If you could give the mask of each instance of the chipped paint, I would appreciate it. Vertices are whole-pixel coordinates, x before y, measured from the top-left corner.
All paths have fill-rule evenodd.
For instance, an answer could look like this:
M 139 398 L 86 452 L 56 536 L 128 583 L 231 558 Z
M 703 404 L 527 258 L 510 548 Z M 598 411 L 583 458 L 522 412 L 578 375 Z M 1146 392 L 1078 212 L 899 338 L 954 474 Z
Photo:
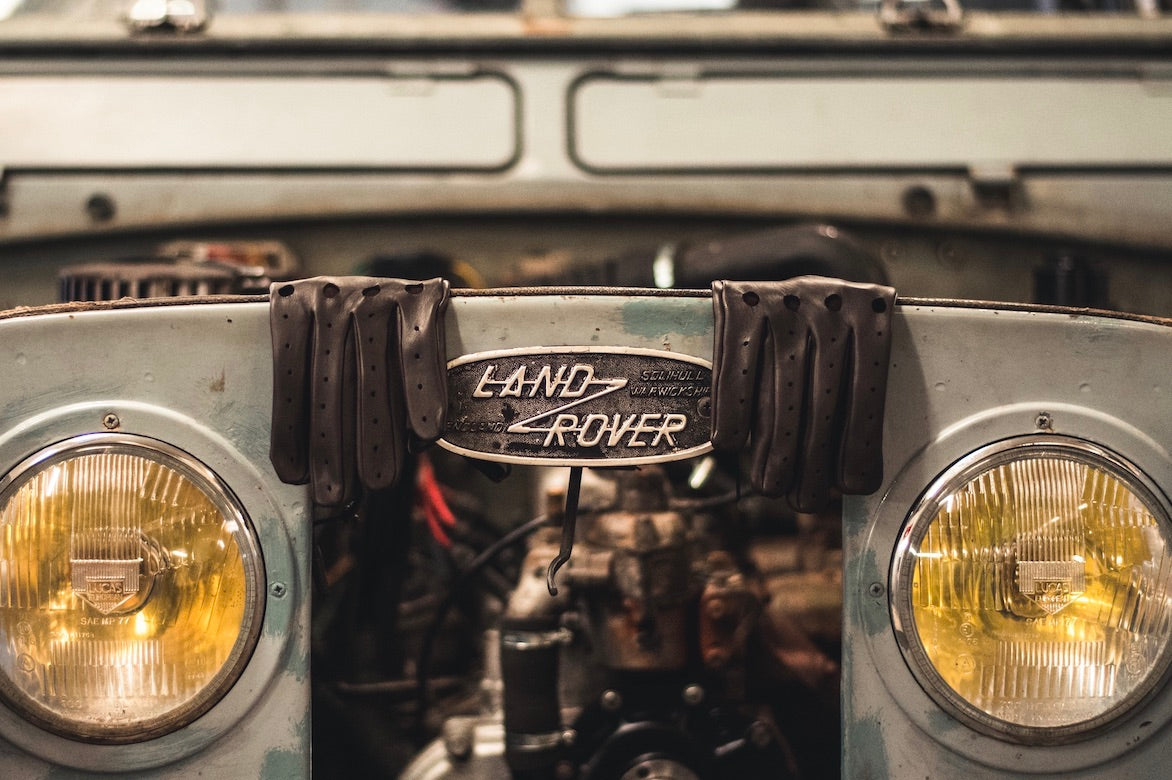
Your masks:
M 862 625 L 868 635 L 874 637 L 890 629 L 889 605 L 886 575 L 881 572 L 873 549 L 868 549 L 863 552 L 858 568 L 859 576 L 856 586 L 859 592 L 856 596 L 859 600 Z M 882 595 L 876 598 L 869 595 L 867 591 L 872 583 L 879 583 L 883 586 Z
M 848 751 L 853 760 L 845 763 L 844 776 L 847 780 L 886 780 L 889 776 L 889 765 L 882 725 L 878 717 L 869 716 L 848 722 L 844 721 L 844 730 L 843 739 L 844 751 Z
M 935 733 L 949 732 L 959 728 L 963 728 L 959 722 L 942 710 L 933 710 L 928 713 L 928 720 L 932 730 Z
M 654 339 L 671 335 L 692 336 L 701 336 L 711 331 L 711 318 L 696 317 L 694 302 L 688 299 L 680 299 L 649 298 L 629 301 L 622 306 L 622 328 L 626 333 Z
M 266 752 L 259 777 L 265 780 L 289 780 L 293 778 L 309 776 L 306 758 L 301 752 L 287 749 L 274 749 Z

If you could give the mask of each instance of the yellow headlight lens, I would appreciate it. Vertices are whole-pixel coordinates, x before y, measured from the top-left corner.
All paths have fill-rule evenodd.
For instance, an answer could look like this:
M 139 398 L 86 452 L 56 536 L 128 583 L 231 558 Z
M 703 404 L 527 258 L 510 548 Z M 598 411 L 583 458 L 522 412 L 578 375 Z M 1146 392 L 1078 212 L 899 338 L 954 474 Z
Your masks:
M 1064 741 L 1094 729 L 1126 711 L 1149 692 L 1167 670 L 1172 626 L 1170 523 L 1164 507 L 1136 469 L 1117 456 L 1081 440 L 1050 435 L 1003 442 L 973 454 L 941 476 L 916 507 L 904 529 L 893 567 L 893 613 L 902 649 L 930 696 L 985 732 L 1021 740 Z
M 150 439 L 112 434 L 80 437 L 37 454 L 0 481 L 0 694 L 13 709 L 45 728 L 68 737 L 98 742 L 127 742 L 148 739 L 179 728 L 208 710 L 236 679 L 252 651 L 261 622 L 261 564 L 254 534 L 239 506 L 209 470 L 181 451 Z

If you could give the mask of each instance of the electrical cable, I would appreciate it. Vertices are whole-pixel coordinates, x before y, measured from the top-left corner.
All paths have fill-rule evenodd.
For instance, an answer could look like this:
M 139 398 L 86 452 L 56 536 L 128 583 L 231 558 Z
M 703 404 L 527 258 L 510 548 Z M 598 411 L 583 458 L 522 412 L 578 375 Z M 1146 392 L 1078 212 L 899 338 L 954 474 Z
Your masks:
M 462 591 L 481 569 L 495 559 L 501 552 L 534 533 L 548 522 L 548 516 L 542 514 L 511 530 L 479 554 L 458 576 L 438 608 L 423 638 L 416 668 L 415 697 L 418 703 L 415 727 L 417 735 L 422 736 L 430 701 L 428 680 L 434 643 L 448 613 Z

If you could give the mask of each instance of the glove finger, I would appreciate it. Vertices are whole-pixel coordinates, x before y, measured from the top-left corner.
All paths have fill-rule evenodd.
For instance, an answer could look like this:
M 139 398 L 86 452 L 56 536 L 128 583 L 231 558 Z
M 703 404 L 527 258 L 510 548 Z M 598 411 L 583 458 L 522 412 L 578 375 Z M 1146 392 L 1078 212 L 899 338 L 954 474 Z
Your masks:
M 757 407 L 759 420 L 767 414 L 774 415 L 772 431 L 754 429 L 754 436 L 761 439 L 757 446 L 768 446 L 769 477 L 772 489 L 769 495 L 780 496 L 792 490 L 804 454 L 802 449 L 808 423 L 809 390 L 808 365 L 811 348 L 809 328 L 798 312 L 795 300 L 781 307 L 774 307 L 768 324 L 771 346 L 767 353 L 769 368 L 772 374 L 772 387 L 767 389 L 763 384 Z
M 308 481 L 308 458 L 307 439 L 309 395 L 308 362 L 313 317 L 311 311 L 312 293 L 304 283 L 278 284 L 270 286 L 270 326 L 273 349 L 273 408 L 270 447 L 270 460 L 280 479 L 287 484 L 303 484 Z
M 725 450 L 741 449 L 749 437 L 753 412 L 766 333 L 763 314 L 756 308 L 761 301 L 751 284 L 715 280 L 712 290 L 715 335 L 712 377 L 712 398 L 713 418 L 710 438 L 715 448 Z
M 784 378 L 775 357 L 772 335 L 767 331 L 762 346 L 764 350 L 762 361 L 758 364 L 760 377 L 756 390 L 757 394 L 755 401 L 756 413 L 753 422 L 751 445 L 752 456 L 749 479 L 751 487 L 759 494 L 771 497 L 779 497 L 788 490 L 792 473 L 792 456 L 779 452 L 779 438 L 782 448 L 786 440 L 779 430 L 786 427 L 784 421 L 779 420 L 777 406 L 773 401 L 779 385 L 784 386 Z
M 844 493 L 861 494 L 873 492 L 881 486 L 883 460 L 882 447 L 883 421 L 891 343 L 891 320 L 895 299 L 895 289 L 888 287 L 869 285 L 850 289 L 849 324 L 852 332 L 851 351 L 846 357 L 850 372 L 844 409 L 838 482 Z
M 363 485 L 371 489 L 383 489 L 398 482 L 405 442 L 405 424 L 401 403 L 395 403 L 399 388 L 390 382 L 390 376 L 398 376 L 389 343 L 397 307 L 393 295 L 374 279 L 369 279 L 373 283 L 363 288 L 356 303 L 353 321 L 357 362 L 357 456 L 359 477 Z
M 840 441 L 836 431 L 839 426 L 844 364 L 851 332 L 842 314 L 843 298 L 839 289 L 828 279 L 828 284 L 811 291 L 802 302 L 800 312 L 809 329 L 810 336 L 804 375 L 806 380 L 806 404 L 799 463 L 789 501 L 797 511 L 816 512 L 828 503 L 830 490 L 838 475 L 836 467 Z
M 447 406 L 446 347 L 444 325 L 449 289 L 446 280 L 436 278 L 425 282 L 408 284 L 404 287 L 405 293 L 398 297 L 399 306 L 398 323 L 403 396 L 406 402 L 407 418 L 411 429 L 422 439 L 433 440 L 441 436 Z
M 308 281 L 315 282 L 314 318 L 310 378 L 309 471 L 315 503 L 325 506 L 337 506 L 344 502 L 349 493 L 346 443 L 352 441 L 353 415 L 347 413 L 347 352 L 352 350 L 349 294 L 343 292 L 336 280 L 324 276 Z

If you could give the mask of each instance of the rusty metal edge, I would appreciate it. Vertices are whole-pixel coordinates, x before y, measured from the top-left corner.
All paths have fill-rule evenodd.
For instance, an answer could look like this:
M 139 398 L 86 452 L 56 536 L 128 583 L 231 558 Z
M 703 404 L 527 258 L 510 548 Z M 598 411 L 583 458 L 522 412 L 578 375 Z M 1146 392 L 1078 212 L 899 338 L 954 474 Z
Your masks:
M 1003 311 L 1095 317 L 1144 323 L 1172 328 L 1172 318 L 1099 309 L 1025 303 L 938 298 L 898 297 L 895 304 L 900 307 L 938 308 Z M 270 300 L 267 294 L 140 299 L 125 298 L 116 301 L 63 303 L 15 308 L 0 312 L 0 321 L 25 317 L 127 309 L 191 305 L 262 303 Z M 710 290 L 691 290 L 646 288 L 557 286 L 469 289 L 452 289 L 452 297 L 587 296 L 627 296 L 673 298 L 709 298 Z

